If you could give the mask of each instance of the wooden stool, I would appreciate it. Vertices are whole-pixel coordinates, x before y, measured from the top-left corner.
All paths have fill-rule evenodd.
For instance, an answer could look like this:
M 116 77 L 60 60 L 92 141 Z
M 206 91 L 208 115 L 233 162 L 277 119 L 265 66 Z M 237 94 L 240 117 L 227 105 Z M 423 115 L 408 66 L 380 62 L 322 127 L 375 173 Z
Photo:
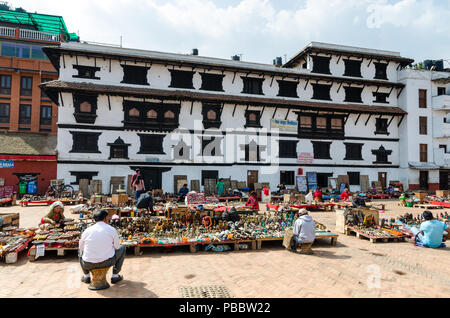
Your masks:
M 313 243 L 309 243 L 307 244 L 303 244 L 298 246 L 297 248 L 297 252 L 301 254 L 304 254 L 309 255 L 313 254 L 312 248 Z
M 101 290 L 108 289 L 110 286 L 107 281 L 106 279 L 106 275 L 110 267 L 106 268 L 98 269 L 94 269 L 90 271 L 91 275 L 91 282 L 88 288 L 91 290 Z

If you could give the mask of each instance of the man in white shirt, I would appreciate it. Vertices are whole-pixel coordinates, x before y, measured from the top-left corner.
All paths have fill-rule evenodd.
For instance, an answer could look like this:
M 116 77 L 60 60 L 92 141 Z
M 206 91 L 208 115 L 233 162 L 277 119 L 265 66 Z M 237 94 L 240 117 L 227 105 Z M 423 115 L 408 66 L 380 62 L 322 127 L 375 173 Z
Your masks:
M 81 280 L 85 283 L 89 284 L 91 280 L 89 272 L 93 269 L 99 269 L 113 266 L 113 274 L 110 283 L 115 284 L 123 280 L 123 276 L 119 274 L 123 264 L 126 252 L 126 248 L 120 245 L 120 240 L 116 229 L 106 223 L 109 223 L 108 216 L 108 212 L 104 210 L 101 210 L 94 213 L 94 218 L 96 224 L 86 229 L 83 233 L 79 243 L 79 256 L 80 262 L 84 275 Z
M 291 247 L 293 251 L 297 243 L 298 245 L 313 243 L 315 240 L 316 230 L 316 226 L 315 222 L 309 214 L 308 216 L 308 211 L 305 209 L 301 209 L 298 213 L 298 218 L 294 224 L 294 231 L 293 229 L 294 239 Z

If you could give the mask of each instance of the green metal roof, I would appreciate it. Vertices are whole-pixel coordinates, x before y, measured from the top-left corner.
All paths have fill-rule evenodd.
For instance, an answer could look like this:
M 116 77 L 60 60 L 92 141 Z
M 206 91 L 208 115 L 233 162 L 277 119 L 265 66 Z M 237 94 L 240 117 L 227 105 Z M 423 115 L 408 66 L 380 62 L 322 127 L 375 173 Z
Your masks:
M 35 30 L 54 33 L 63 34 L 66 40 L 77 40 L 78 36 L 73 33 L 69 33 L 65 24 L 64 20 L 62 16 L 58 16 L 35 13 L 25 13 L 13 11 L 4 10 L 0 10 L 0 22 L 7 23 L 16 24 L 20 25 L 27 26 Z

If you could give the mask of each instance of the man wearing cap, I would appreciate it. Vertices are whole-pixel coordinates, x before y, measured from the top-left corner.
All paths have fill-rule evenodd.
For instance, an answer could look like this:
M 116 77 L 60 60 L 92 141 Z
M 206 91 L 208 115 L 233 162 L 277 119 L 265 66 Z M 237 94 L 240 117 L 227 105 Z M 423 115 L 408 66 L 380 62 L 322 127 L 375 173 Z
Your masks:
M 83 282 L 89 284 L 91 280 L 89 272 L 94 269 L 98 269 L 107 268 L 113 266 L 113 274 L 110 283 L 115 284 L 123 280 L 123 276 L 119 274 L 123 264 L 126 252 L 126 248 L 120 245 L 120 240 L 116 229 L 106 223 L 109 223 L 108 216 L 108 212 L 104 210 L 100 210 L 94 213 L 94 218 L 96 224 L 86 229 L 83 233 L 79 243 L 79 256 L 80 262 L 84 275 L 81 280 Z
M 293 233 L 294 235 L 291 247 L 293 251 L 297 242 L 299 245 L 313 243 L 315 239 L 316 229 L 315 221 L 311 217 L 306 209 L 301 209 L 298 213 L 298 218 L 294 224 L 294 228 Z

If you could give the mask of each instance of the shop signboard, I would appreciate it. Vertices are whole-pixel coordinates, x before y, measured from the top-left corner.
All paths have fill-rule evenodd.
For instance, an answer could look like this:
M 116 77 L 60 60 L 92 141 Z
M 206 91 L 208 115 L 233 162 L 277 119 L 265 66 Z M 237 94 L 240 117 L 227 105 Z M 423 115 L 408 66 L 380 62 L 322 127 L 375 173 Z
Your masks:
M 308 185 L 308 189 L 311 190 L 315 190 L 318 188 L 317 179 L 317 173 L 315 172 L 307 172 L 306 174 Z
M 297 191 L 300 192 L 306 193 L 308 190 L 307 184 L 307 180 L 306 176 L 297 176 Z
M 314 160 L 314 155 L 311 153 L 300 153 L 298 156 L 298 163 L 301 164 L 312 164 Z
M 0 168 L 6 168 L 10 169 L 14 168 L 14 161 L 10 160 L 0 160 Z
M 14 186 L 0 186 L 0 199 L 7 198 L 11 198 L 13 196 L 14 192 Z
M 272 119 L 271 122 L 271 129 L 278 129 L 279 131 L 288 132 L 293 132 L 297 133 L 298 131 L 298 123 L 297 121 L 281 120 L 276 119 Z

